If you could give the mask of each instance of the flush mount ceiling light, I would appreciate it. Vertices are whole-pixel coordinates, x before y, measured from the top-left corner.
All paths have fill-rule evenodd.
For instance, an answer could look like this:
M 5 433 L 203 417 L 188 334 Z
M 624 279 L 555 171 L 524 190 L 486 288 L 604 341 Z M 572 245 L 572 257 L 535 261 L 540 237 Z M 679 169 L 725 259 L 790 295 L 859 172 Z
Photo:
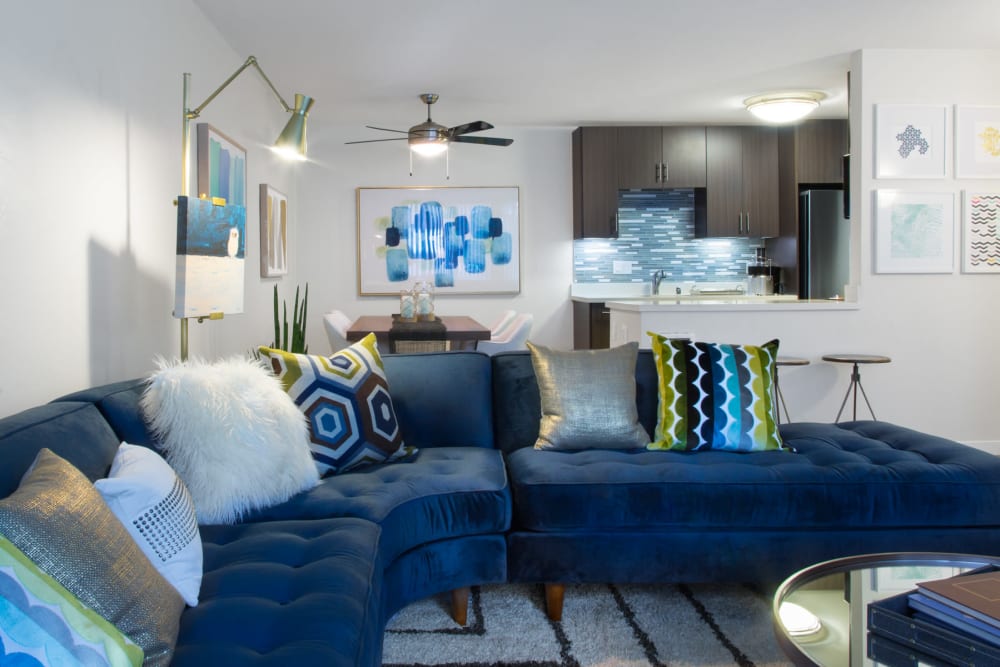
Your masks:
M 795 92 L 773 93 L 747 98 L 744 103 L 748 111 L 765 122 L 778 123 L 786 123 L 798 120 L 806 116 L 818 107 L 821 100 L 825 99 L 826 94 L 816 91 L 793 91 Z

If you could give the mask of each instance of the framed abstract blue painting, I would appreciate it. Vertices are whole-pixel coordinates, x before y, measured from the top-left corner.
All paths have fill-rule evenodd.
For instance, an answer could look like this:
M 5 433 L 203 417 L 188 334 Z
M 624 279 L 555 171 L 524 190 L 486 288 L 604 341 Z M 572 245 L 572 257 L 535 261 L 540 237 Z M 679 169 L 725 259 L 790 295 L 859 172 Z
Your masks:
M 373 188 L 357 188 L 358 244 L 358 289 L 360 296 L 396 295 L 420 280 L 434 285 L 436 295 L 460 294 L 513 293 L 520 292 L 519 233 L 519 189 L 515 187 L 441 187 Z

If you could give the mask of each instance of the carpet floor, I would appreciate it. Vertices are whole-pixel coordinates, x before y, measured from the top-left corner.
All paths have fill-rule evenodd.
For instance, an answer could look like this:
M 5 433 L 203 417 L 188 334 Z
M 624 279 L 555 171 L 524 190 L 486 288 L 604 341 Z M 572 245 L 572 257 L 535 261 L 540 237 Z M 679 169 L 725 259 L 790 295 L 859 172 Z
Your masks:
M 454 623 L 448 615 L 447 596 L 431 598 L 409 605 L 390 620 L 385 634 L 383 664 L 387 667 L 489 667 L 498 666 L 523 667 L 725 667 L 773 667 L 790 665 L 779 649 L 773 633 L 768 592 L 732 585 L 573 585 L 567 587 L 562 622 L 551 622 L 544 612 L 544 593 L 540 585 L 498 585 L 473 588 L 468 624 L 464 628 Z

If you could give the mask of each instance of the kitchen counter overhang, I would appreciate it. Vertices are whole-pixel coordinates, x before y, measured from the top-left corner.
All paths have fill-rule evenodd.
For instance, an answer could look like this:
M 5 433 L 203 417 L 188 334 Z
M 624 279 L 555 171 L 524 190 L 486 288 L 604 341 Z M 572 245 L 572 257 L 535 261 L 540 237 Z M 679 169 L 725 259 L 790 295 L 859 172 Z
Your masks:
M 857 301 L 829 300 L 799 300 L 795 296 L 780 295 L 776 296 L 722 296 L 714 297 L 694 296 L 668 297 L 662 296 L 619 299 L 584 299 L 591 302 L 603 302 L 608 310 L 645 313 L 660 312 L 695 312 L 728 311 L 740 312 L 755 311 L 824 311 L 857 310 L 861 307 Z M 582 300 L 576 296 L 572 300 Z

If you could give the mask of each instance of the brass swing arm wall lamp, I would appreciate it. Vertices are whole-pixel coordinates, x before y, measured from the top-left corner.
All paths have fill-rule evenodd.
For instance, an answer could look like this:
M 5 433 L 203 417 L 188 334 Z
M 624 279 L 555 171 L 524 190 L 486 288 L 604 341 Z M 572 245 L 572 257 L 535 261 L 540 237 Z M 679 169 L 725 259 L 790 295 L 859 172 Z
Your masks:
M 209 105 L 218 95 L 249 67 L 253 67 L 268 86 L 285 112 L 292 114 L 271 149 L 288 160 L 305 160 L 307 151 L 306 130 L 306 121 L 314 100 L 308 96 L 296 92 L 294 107 L 289 106 L 259 65 L 255 56 L 251 55 L 246 61 L 199 105 L 193 108 L 189 108 L 190 73 L 183 73 L 182 172 L 181 196 L 189 196 L 189 167 L 191 142 L 190 121 L 199 117 L 203 109 Z M 181 360 L 188 359 L 188 318 L 181 316 Z M 221 319 L 222 313 L 214 314 L 208 319 Z M 197 318 L 201 321 L 206 318 Z
M 188 174 L 190 139 L 190 121 L 199 117 L 202 111 L 206 107 L 241 74 L 249 67 L 254 67 L 268 86 L 285 112 L 293 114 L 271 148 L 287 159 L 300 160 L 306 159 L 307 146 L 306 137 L 306 119 L 314 101 L 311 97 L 295 93 L 295 107 L 289 106 L 259 65 L 256 57 L 251 55 L 241 66 L 200 104 L 192 109 L 188 105 L 190 81 L 190 73 L 184 73 L 183 103 L 183 126 L 182 195 L 188 195 Z

